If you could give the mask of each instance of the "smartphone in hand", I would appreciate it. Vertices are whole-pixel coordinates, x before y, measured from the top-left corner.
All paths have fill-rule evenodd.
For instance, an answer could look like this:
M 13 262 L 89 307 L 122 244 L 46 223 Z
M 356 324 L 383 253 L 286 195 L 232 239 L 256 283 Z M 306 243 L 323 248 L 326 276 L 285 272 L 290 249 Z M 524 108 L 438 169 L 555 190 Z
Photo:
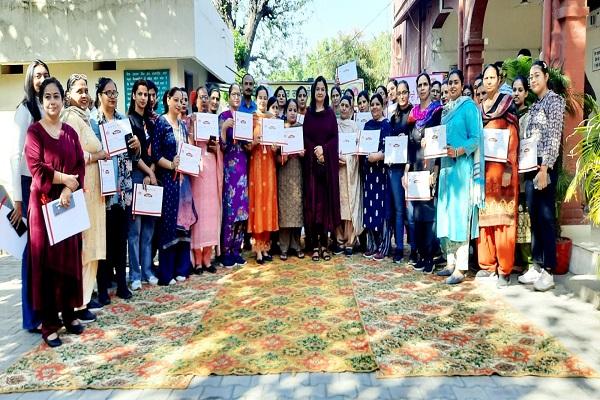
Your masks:
M 24 223 L 22 219 L 20 219 L 17 223 L 16 225 L 11 223 L 11 225 L 15 230 L 20 237 L 27 232 L 27 227 L 25 223 Z M 9 224 L 10 222 L 14 212 L 14 210 L 12 210 L 7 214 L 6 218 L 9 220 Z

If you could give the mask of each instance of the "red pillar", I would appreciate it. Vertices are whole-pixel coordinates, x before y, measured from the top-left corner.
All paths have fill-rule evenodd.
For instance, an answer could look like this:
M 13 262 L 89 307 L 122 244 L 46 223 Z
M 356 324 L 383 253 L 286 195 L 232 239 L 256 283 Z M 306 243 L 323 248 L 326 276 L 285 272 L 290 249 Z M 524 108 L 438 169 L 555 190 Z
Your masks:
M 483 60 L 484 41 L 482 36 L 483 32 L 483 26 L 488 0 L 465 0 L 464 19 L 464 23 L 463 27 L 464 31 L 464 47 L 462 50 L 464 55 L 463 62 L 463 71 L 467 82 L 471 83 L 482 70 L 484 59 Z
M 589 10 L 586 4 L 586 0 L 555 0 L 558 6 L 555 10 L 555 20 L 554 25 L 560 27 L 559 32 L 553 32 L 553 46 L 556 45 L 558 52 L 555 59 L 560 62 L 566 75 L 570 78 L 574 93 L 584 93 L 586 37 L 586 20 Z M 581 135 L 572 135 L 574 128 L 583 120 L 583 109 L 577 109 L 576 116 L 567 116 L 563 136 L 563 165 L 567 171 L 574 173 L 576 168 L 576 158 L 570 156 L 570 152 L 581 138 Z M 583 224 L 583 213 L 580 203 L 573 201 L 562 205 L 561 223 L 566 224 Z M 557 38 L 557 43 L 554 42 L 555 34 Z

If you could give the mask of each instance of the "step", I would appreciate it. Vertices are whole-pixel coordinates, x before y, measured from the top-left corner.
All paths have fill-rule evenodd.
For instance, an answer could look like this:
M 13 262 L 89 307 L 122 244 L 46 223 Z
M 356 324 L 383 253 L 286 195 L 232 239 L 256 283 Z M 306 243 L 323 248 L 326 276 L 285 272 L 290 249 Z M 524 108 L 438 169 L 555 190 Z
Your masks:
M 596 309 L 600 309 L 600 280 L 598 274 L 588 275 L 576 275 L 572 273 L 568 273 L 564 275 L 555 275 L 555 282 L 560 285 L 563 285 L 568 291 L 572 293 L 578 298 L 583 301 L 593 304 Z
M 573 243 L 572 251 L 569 268 L 570 272 L 577 275 L 596 275 L 600 267 L 600 228 L 589 225 L 568 225 L 562 227 L 562 236 L 570 238 Z

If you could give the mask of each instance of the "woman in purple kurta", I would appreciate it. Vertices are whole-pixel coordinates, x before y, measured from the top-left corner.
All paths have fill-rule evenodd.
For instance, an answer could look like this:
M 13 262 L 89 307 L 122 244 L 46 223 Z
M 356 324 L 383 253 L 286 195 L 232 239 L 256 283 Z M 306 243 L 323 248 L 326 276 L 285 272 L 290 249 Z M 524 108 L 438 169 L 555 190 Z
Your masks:
M 240 266 L 246 263 L 240 253 L 249 214 L 248 185 L 248 154 L 245 146 L 246 142 L 233 139 L 233 113 L 237 111 L 240 104 L 241 94 L 239 85 L 231 84 L 229 91 L 229 103 L 230 109 L 222 113 L 219 117 L 219 122 L 221 129 L 224 171 L 223 175 L 222 218 L 222 246 L 223 266 L 230 268 L 236 265 Z
M 49 77 L 42 84 L 40 90 L 40 100 L 43 104 L 45 114 L 43 118 L 29 127 L 26 138 L 24 151 L 28 167 L 32 174 L 32 181 L 28 212 L 29 234 L 28 248 L 29 252 L 28 267 L 30 272 L 32 301 L 34 309 L 40 312 L 42 319 L 42 337 L 52 348 L 61 344 L 57 334 L 63 323 L 69 332 L 77 334 L 83 332 L 83 328 L 75 316 L 74 308 L 82 306 L 82 259 L 81 255 L 82 243 L 81 234 L 74 235 L 52 246 L 49 244 L 42 210 L 43 204 L 60 198 L 62 206 L 67 206 L 69 195 L 79 187 L 83 186 L 85 170 L 85 163 L 82 150 L 77 133 L 68 124 L 62 124 L 59 119 L 64 93 L 58 81 Z M 58 312 L 62 312 L 62 324 L 58 317 Z
M 341 222 L 340 210 L 339 185 L 338 125 L 334 111 L 330 108 L 326 80 L 320 75 L 312 85 L 310 110 L 305 115 L 303 127 L 305 151 L 305 156 L 303 160 L 304 194 L 304 218 L 306 233 L 306 249 L 313 249 L 312 261 L 318 261 L 322 256 L 326 261 L 331 258 L 327 251 L 328 232 L 333 232 Z

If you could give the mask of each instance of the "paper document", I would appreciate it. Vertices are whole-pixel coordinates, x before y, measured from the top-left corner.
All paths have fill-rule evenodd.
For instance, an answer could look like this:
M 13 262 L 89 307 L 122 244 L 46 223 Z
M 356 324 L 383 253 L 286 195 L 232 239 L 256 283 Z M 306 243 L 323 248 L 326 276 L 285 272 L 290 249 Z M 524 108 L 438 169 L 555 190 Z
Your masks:
M 132 214 L 136 215 L 161 216 L 162 208 L 163 188 L 159 186 L 138 184 L 134 185 L 132 208 Z
M 447 153 L 446 146 L 447 148 L 446 129 L 446 125 L 440 125 L 433 127 L 429 128 L 425 128 L 424 138 L 425 138 L 424 159 L 430 159 L 442 157 L 446 157 Z
M 414 171 L 407 173 L 407 187 L 406 200 L 415 201 L 427 201 L 431 200 L 430 179 L 430 171 Z
M 407 162 L 407 152 L 408 136 L 404 135 L 399 136 L 390 136 L 385 138 L 384 163 L 389 164 L 401 164 Z
M 106 196 L 114 194 L 117 192 L 117 188 L 116 179 L 114 168 L 114 164 L 112 158 L 107 160 L 98 160 L 98 163 L 100 175 L 100 179 L 101 195 Z
M 90 224 L 89 217 L 83 191 L 84 190 L 80 189 L 71 194 L 71 198 L 69 207 L 64 207 L 60 205 L 60 198 L 41 206 L 44 218 L 47 233 L 50 244 L 53 245 L 82 232 L 90 228 Z

